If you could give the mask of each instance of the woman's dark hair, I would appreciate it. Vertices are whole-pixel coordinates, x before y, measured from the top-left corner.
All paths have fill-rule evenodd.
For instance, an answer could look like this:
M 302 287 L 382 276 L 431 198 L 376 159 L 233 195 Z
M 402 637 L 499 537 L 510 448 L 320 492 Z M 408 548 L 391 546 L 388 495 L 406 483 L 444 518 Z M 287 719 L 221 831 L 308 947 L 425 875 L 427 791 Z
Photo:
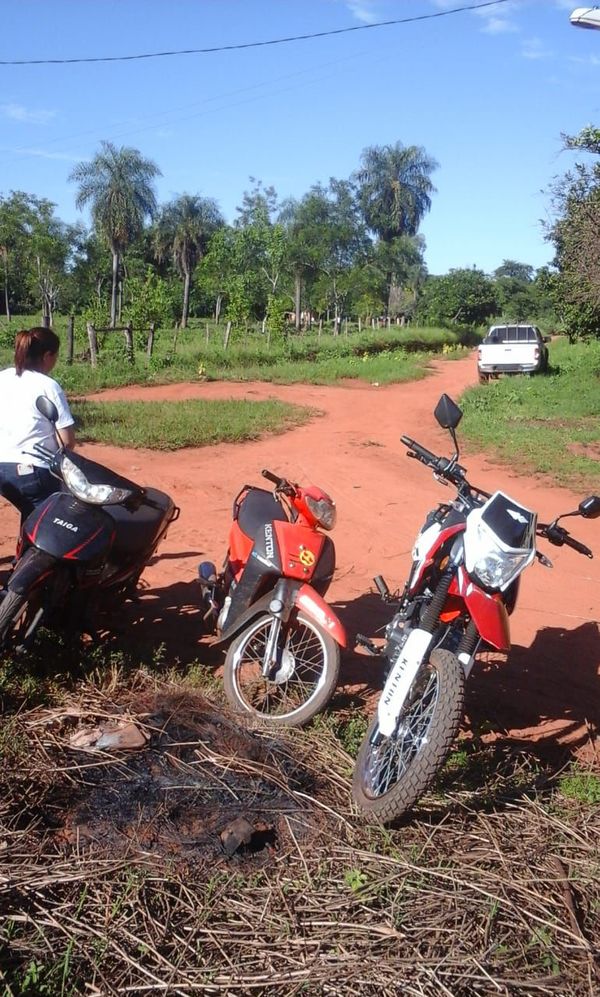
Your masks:
M 16 334 L 15 345 L 15 354 L 14 361 L 16 373 L 19 377 L 24 370 L 41 371 L 43 356 L 47 353 L 54 354 L 58 353 L 60 342 L 58 336 L 50 329 L 43 327 L 35 327 L 28 330 L 21 330 Z

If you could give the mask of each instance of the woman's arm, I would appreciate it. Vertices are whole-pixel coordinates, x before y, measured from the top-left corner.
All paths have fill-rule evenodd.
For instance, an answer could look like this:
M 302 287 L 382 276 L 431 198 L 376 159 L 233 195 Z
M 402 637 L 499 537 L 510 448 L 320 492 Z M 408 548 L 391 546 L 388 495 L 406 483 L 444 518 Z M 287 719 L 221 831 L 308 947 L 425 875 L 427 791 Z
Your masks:
M 74 425 L 69 426 L 61 429 L 57 429 L 57 434 L 63 445 L 69 449 L 74 449 L 76 444 Z

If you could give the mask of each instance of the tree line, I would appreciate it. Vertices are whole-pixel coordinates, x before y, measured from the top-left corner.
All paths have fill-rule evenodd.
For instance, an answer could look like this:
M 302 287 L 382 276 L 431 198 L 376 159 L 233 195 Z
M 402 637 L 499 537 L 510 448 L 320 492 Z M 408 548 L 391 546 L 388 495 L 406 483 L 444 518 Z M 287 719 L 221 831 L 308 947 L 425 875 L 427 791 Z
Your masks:
M 136 149 L 103 142 L 93 159 L 78 164 L 70 174 L 77 208 L 90 208 L 91 227 L 62 223 L 49 200 L 17 190 L 0 196 L 0 275 L 5 318 L 41 310 L 44 322 L 51 324 L 54 311 L 83 313 L 100 325 L 159 323 L 186 327 L 190 316 L 224 316 L 238 327 L 260 319 L 274 336 L 292 325 L 298 330 L 318 318 L 330 320 L 336 332 L 343 317 L 370 319 L 375 316 L 423 324 L 473 326 L 499 315 L 511 321 L 543 319 L 553 323 L 558 306 L 557 273 L 507 259 L 491 276 L 476 268 L 453 269 L 443 276 L 428 275 L 424 262 L 424 240 L 418 231 L 436 190 L 431 177 L 438 164 L 422 147 L 397 144 L 364 148 L 358 167 L 349 178 L 314 184 L 301 198 L 280 200 L 275 189 L 252 177 L 232 224 L 227 224 L 215 199 L 186 192 L 161 206 L 154 190 L 160 167 Z M 567 227 L 550 234 L 566 253 Z

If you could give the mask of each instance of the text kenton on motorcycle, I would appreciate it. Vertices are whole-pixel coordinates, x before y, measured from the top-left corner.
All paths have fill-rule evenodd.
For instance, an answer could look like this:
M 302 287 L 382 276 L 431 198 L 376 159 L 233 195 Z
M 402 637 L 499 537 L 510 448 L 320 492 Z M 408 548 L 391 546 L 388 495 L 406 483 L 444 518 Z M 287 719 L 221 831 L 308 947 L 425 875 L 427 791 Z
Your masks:
M 577 510 L 559 516 L 549 524 L 537 523 L 537 514 L 499 490 L 492 495 L 468 483 L 465 469 L 459 465 L 455 430 L 463 414 L 449 396 L 442 394 L 434 413 L 439 424 L 450 431 L 456 449 L 452 458 L 438 457 L 407 436 L 401 437 L 411 456 L 432 469 L 437 480 L 456 488 L 456 498 L 440 504 L 429 513 L 414 542 L 411 571 L 401 595 L 392 595 L 380 575 L 374 581 L 384 600 L 397 608 L 385 632 L 386 640 L 381 650 L 361 636 L 358 642 L 387 659 L 387 677 L 376 712 L 359 751 L 353 779 L 353 795 L 361 810 L 389 823 L 413 806 L 442 766 L 459 729 L 463 714 L 464 685 L 479 649 L 488 647 L 507 652 L 510 647 L 509 616 L 515 608 L 521 573 L 537 558 L 544 566 L 552 566 L 548 558 L 536 550 L 536 535 L 556 546 L 567 545 L 591 559 L 592 551 L 574 538 L 557 522 L 566 516 L 579 515 L 589 519 L 600 516 L 600 496 L 584 498 Z
M 115 600 L 133 594 L 141 574 L 170 524 L 179 516 L 179 510 L 168 495 L 156 489 L 142 487 L 103 466 L 63 446 L 59 439 L 58 451 L 36 445 L 36 455 L 44 458 L 52 472 L 63 484 L 30 514 L 21 527 L 16 560 L 0 605 L 0 647 L 26 648 L 41 624 L 52 625 L 59 619 L 61 627 L 78 631 L 93 630 L 94 609 L 114 605 Z M 55 404 L 41 395 L 36 402 L 38 409 L 54 427 L 58 416 Z
M 332 540 L 322 532 L 334 529 L 337 508 L 328 494 L 314 485 L 303 487 L 264 469 L 262 475 L 276 486 L 273 492 L 246 484 L 235 498 L 227 552 L 221 573 L 212 562 L 201 562 L 198 571 L 203 593 L 205 629 L 217 635 L 218 642 L 228 645 L 224 669 L 224 688 L 229 701 L 238 710 L 270 722 L 291 725 L 302 725 L 324 707 L 336 687 L 339 669 L 339 647 L 347 646 L 344 628 L 324 597 L 335 571 L 335 550 Z

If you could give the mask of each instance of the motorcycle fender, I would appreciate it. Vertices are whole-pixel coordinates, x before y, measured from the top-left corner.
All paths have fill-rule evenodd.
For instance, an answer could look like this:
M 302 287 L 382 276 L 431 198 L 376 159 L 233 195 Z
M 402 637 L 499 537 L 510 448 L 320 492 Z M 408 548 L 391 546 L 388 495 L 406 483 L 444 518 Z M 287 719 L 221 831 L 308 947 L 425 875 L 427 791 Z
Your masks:
M 227 627 L 217 638 L 214 642 L 216 644 L 227 643 L 245 628 L 254 618 L 263 613 L 268 614 L 270 605 L 273 598 L 273 591 L 271 590 L 262 597 L 252 604 Z
M 294 604 L 328 631 L 342 647 L 347 647 L 347 638 L 342 624 L 327 604 L 317 592 L 307 585 L 285 580 L 285 587 L 280 594 L 284 596 L 284 603 L 288 605 L 288 615 L 291 608 Z M 216 644 L 225 643 L 229 641 L 243 630 L 253 619 L 262 614 L 271 612 L 270 607 L 273 599 L 277 597 L 277 585 L 245 610 L 216 640 Z
M 432 639 L 432 634 L 427 631 L 417 628 L 412 630 L 400 652 L 400 656 L 392 668 L 384 686 L 378 705 L 377 712 L 379 730 L 382 735 L 390 737 L 394 734 L 400 713 L 411 686 L 424 660 Z
M 317 591 L 307 584 L 303 584 L 296 594 L 295 602 L 298 607 L 328 632 L 342 648 L 347 646 L 347 638 L 345 630 L 340 620 Z
M 54 572 L 60 562 L 49 554 L 38 550 L 33 557 L 28 557 L 18 561 L 11 575 L 7 586 L 10 591 L 22 596 L 26 595 Z
M 487 593 L 472 582 L 463 568 L 459 567 L 456 577 L 449 590 L 450 594 L 457 593 L 462 597 L 469 613 L 482 639 L 498 650 L 505 651 L 510 650 L 510 629 L 508 612 L 500 595 Z

